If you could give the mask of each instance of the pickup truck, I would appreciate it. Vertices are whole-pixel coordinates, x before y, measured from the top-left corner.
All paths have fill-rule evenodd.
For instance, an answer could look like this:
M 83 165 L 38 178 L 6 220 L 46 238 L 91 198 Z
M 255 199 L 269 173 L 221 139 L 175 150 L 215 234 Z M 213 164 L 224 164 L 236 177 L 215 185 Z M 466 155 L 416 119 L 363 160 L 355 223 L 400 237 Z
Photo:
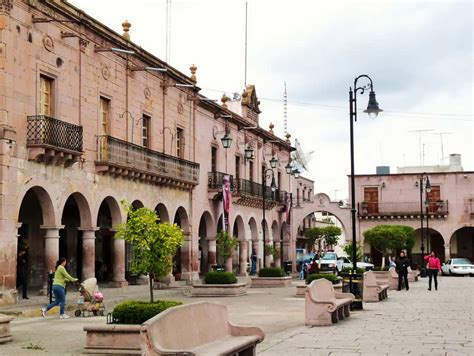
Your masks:
M 338 256 L 338 260 L 342 261 L 342 264 L 343 268 L 351 268 L 353 267 L 353 263 L 352 260 L 345 256 L 340 256 L 339 258 Z M 375 269 L 374 268 L 374 264 L 370 263 L 362 262 L 357 262 L 356 264 L 357 268 L 361 268 L 365 270 L 366 271 Z
M 335 274 L 337 274 L 341 272 L 343 268 L 353 268 L 353 263 L 349 258 L 345 256 L 339 256 L 334 252 L 326 252 L 318 262 L 320 271 L 329 271 Z M 371 270 L 374 268 L 374 264 L 362 262 L 357 262 L 357 267 L 366 270 Z

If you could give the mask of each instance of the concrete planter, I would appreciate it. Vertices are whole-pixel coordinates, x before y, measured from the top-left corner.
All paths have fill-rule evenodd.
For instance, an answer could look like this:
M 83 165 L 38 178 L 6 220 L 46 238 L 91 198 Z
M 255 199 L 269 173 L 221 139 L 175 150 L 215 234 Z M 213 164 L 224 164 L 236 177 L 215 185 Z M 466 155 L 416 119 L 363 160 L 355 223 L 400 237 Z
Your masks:
M 296 297 L 304 297 L 307 285 L 305 284 L 301 285 L 297 285 L 296 287 L 297 289 L 296 293 Z M 341 293 L 342 291 L 342 283 L 340 282 L 337 284 L 333 285 L 335 292 Z
M 251 287 L 254 288 L 266 288 L 281 287 L 285 287 L 290 286 L 292 281 L 292 277 L 288 276 L 284 276 L 286 277 L 251 277 Z
M 13 319 L 13 317 L 0 314 L 0 344 L 12 341 L 12 336 L 10 330 L 10 323 Z
M 234 284 L 210 284 L 194 285 L 191 291 L 191 295 L 194 297 L 214 297 L 239 296 L 247 294 L 247 284 L 243 283 L 236 283 Z
M 84 349 L 85 354 L 137 354 L 141 354 L 140 339 L 140 331 L 141 325 L 106 324 L 106 325 L 83 326 L 84 331 L 86 331 L 86 343 Z

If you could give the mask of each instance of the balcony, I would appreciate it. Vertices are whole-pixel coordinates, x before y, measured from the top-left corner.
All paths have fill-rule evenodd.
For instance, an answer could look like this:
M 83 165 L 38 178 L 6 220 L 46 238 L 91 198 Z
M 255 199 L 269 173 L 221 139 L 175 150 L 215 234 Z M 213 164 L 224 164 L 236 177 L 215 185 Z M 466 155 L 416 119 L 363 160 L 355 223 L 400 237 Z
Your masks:
M 421 214 L 420 201 L 416 202 L 363 202 L 357 204 L 359 219 L 419 219 Z M 447 200 L 440 200 L 435 202 L 430 202 L 428 206 L 428 210 L 430 218 L 446 218 L 449 213 L 449 206 Z M 423 203 L 423 214 L 426 214 L 426 205 Z
M 230 178 L 230 181 L 231 191 L 234 191 L 235 189 L 233 176 L 225 173 L 219 172 L 208 172 L 208 190 L 211 191 L 218 191 L 222 190 L 223 180 L 224 182 L 224 178 L 227 174 Z
M 233 196 L 236 197 L 235 203 L 240 205 L 256 207 L 262 207 L 262 203 L 263 191 L 261 184 L 244 179 L 238 179 Z M 272 192 L 271 187 L 266 186 L 265 193 L 265 202 L 266 206 L 270 209 L 277 205 L 281 205 L 285 204 L 286 200 L 286 192 L 279 190 Z
M 78 161 L 83 152 L 83 127 L 76 125 L 43 115 L 27 116 L 27 137 L 28 159 L 48 164 L 61 165 L 67 167 Z
M 199 183 L 199 164 L 145 148 L 110 136 L 98 136 L 98 158 L 96 162 L 95 161 L 97 172 L 104 174 L 142 181 L 151 184 L 171 186 L 180 189 L 191 189 Z

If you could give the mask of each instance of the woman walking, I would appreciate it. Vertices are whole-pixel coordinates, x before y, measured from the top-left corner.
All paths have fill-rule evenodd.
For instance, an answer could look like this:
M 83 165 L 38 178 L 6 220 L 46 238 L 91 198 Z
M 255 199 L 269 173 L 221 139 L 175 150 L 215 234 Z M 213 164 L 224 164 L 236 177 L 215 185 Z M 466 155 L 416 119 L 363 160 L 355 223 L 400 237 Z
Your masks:
M 55 300 L 51 303 L 45 307 L 41 308 L 41 312 L 43 317 L 45 317 L 48 311 L 55 306 L 60 305 L 60 319 L 66 319 L 70 317 L 64 313 L 66 298 L 66 282 L 75 282 L 79 280 L 69 275 L 65 268 L 66 264 L 66 258 L 60 258 L 56 265 L 56 269 L 53 282 L 52 290 Z
M 425 262 L 427 263 L 427 267 L 429 276 L 429 286 L 428 290 L 432 291 L 431 290 L 432 286 L 432 280 L 434 277 L 435 290 L 437 290 L 438 286 L 437 278 L 438 272 L 439 271 L 441 271 L 441 266 L 439 258 L 436 255 L 435 251 L 431 251 L 431 253 L 429 256 L 425 256 Z

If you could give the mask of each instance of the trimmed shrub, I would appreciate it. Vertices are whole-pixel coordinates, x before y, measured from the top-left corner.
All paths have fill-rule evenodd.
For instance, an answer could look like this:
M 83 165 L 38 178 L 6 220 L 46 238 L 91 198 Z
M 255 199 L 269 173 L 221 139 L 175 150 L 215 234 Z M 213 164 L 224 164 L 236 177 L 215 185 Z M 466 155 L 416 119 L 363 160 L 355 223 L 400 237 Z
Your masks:
M 149 302 L 128 300 L 118 304 L 113 310 L 112 315 L 114 319 L 114 322 L 122 324 L 141 324 L 167 309 L 173 307 L 183 304 L 182 302 L 169 300 L 162 300 L 151 303 Z
M 352 271 L 352 268 L 348 267 L 342 269 L 341 273 L 348 273 Z M 365 271 L 365 269 L 357 267 L 356 272 L 358 274 L 363 274 Z
M 386 266 L 382 269 L 380 266 L 376 266 L 375 268 L 374 266 L 374 271 L 388 271 L 390 267 L 391 266 Z
M 283 270 L 283 269 L 276 267 L 269 267 L 267 268 L 263 268 L 259 270 L 258 275 L 260 277 L 284 277 L 287 275 L 286 274 Z
M 332 274 L 310 274 L 306 279 L 306 284 L 308 284 L 308 285 L 314 280 L 320 279 L 324 278 L 328 280 L 334 284 L 338 284 L 340 280 L 338 277 Z
M 205 284 L 233 284 L 237 283 L 237 278 L 235 274 L 231 272 L 217 271 L 213 271 L 207 273 L 204 280 Z

